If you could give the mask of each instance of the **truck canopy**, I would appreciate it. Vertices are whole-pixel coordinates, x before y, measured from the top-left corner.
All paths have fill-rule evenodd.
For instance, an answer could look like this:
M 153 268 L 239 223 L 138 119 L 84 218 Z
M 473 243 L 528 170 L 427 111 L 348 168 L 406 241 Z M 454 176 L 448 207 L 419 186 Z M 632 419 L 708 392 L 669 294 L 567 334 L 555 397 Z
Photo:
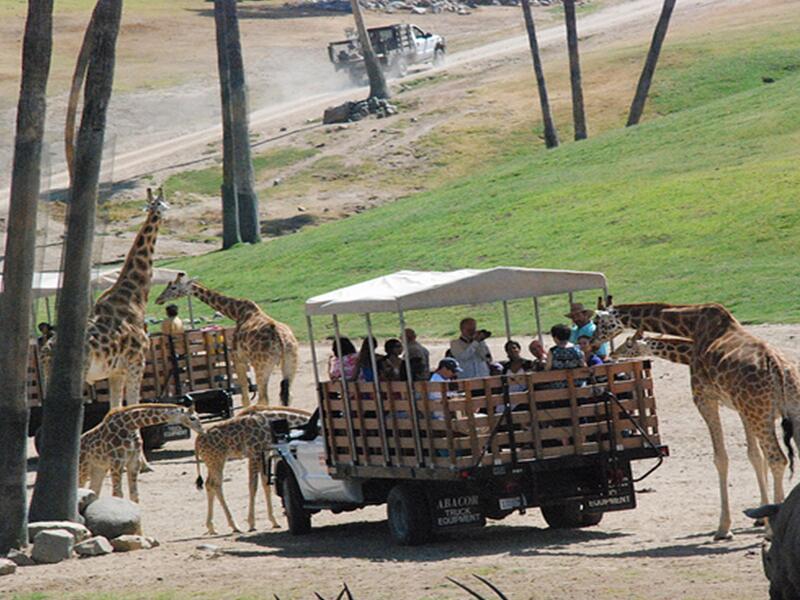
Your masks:
M 447 272 L 405 270 L 346 287 L 310 298 L 305 306 L 307 316 L 318 315 L 389 312 L 484 303 L 544 296 L 595 289 L 604 290 L 608 284 L 603 273 L 511 267 L 497 267 L 489 269 L 464 269 Z

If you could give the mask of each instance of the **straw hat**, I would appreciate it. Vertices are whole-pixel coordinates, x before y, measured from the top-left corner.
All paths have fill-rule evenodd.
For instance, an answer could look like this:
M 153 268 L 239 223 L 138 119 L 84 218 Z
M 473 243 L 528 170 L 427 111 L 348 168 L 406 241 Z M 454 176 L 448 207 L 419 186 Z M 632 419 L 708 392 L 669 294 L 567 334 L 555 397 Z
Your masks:
M 570 312 L 566 313 L 565 317 L 572 319 L 577 316 L 584 315 L 590 319 L 594 316 L 594 311 L 585 307 L 582 303 L 572 303 L 570 306 Z

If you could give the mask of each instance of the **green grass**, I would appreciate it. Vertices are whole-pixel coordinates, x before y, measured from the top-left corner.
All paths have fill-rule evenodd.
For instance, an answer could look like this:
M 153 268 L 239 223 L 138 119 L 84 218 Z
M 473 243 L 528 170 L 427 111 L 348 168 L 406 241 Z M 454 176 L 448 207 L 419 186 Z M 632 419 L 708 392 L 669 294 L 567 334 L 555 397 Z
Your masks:
M 740 49 L 703 56 L 704 70 L 691 61 L 666 62 L 659 71 L 657 104 L 671 114 L 630 129 L 618 129 L 546 152 L 528 131 L 508 138 L 502 161 L 435 189 L 335 223 L 328 224 L 258 246 L 247 246 L 172 263 L 231 295 L 253 298 L 274 316 L 304 332 L 302 303 L 309 296 L 400 269 L 443 269 L 508 265 L 604 271 L 619 301 L 724 302 L 744 322 L 799 322 L 800 306 L 795 300 L 795 283 L 800 275 L 800 211 L 796 200 L 800 189 L 800 105 L 797 101 L 800 73 L 792 70 L 794 57 L 765 46 L 763 55 L 745 41 Z M 451 335 L 466 308 L 408 314 L 412 323 L 427 335 Z M 512 319 L 518 332 L 533 331 L 530 302 L 512 304 Z M 474 309 L 486 325 L 499 331 L 502 318 L 499 306 Z M 565 299 L 545 303 L 545 326 L 560 319 Z M 775 83 L 763 84 L 759 75 L 767 69 L 781 75 Z M 397 329 L 393 320 L 378 320 L 378 330 L 386 334 Z M 364 330 L 360 320 L 344 323 L 355 335 Z M 699 77 L 704 72 L 739 73 L 721 78 Z M 747 80 L 731 87 L 730 80 Z M 780 28 L 772 37 L 782 40 Z

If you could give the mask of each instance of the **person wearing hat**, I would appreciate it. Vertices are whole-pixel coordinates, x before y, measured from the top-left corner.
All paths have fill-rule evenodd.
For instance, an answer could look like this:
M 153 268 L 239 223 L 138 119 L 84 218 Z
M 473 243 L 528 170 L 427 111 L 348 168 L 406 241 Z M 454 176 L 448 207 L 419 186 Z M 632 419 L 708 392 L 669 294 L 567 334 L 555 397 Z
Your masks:
M 440 360 L 437 368 L 431 376 L 429 382 L 448 382 L 456 378 L 463 370 L 456 359 L 449 357 Z M 429 399 L 434 400 L 441 400 L 442 397 L 440 392 L 436 391 L 431 391 L 428 395 Z
M 573 321 L 569 342 L 573 344 L 577 344 L 579 338 L 584 336 L 593 338 L 595 332 L 596 326 L 592 319 L 594 315 L 594 311 L 585 307 L 582 303 L 572 303 L 570 306 L 570 311 L 564 315 Z M 599 357 L 604 360 L 609 356 L 609 344 L 605 341 L 595 353 Z

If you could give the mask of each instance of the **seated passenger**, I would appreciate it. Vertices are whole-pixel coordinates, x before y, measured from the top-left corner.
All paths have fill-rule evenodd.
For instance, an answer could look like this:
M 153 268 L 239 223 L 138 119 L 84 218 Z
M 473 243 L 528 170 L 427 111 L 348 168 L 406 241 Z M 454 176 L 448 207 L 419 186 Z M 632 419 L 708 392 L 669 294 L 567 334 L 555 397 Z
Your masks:
M 512 376 L 519 375 L 535 370 L 533 361 L 521 357 L 521 347 L 519 343 L 510 339 L 505 345 L 505 350 L 509 359 L 502 362 L 502 373 L 509 376 L 509 389 L 510 393 L 527 391 L 527 386 L 525 383 L 525 377 L 520 377 L 518 381 Z
M 393 338 L 385 341 L 384 348 L 386 354 L 378 365 L 381 380 L 388 381 L 406 381 L 406 373 L 404 361 L 401 357 L 403 350 L 402 342 L 398 339 Z
M 415 331 L 410 328 L 406 328 L 404 332 L 407 347 L 412 370 L 412 376 L 415 381 L 420 380 L 427 380 L 430 375 L 430 354 L 428 350 L 417 341 L 417 337 Z
M 380 363 L 386 358 L 378 352 L 377 340 L 373 337 L 365 337 L 358 355 L 357 363 L 358 381 L 373 382 L 375 379 L 370 351 L 370 340 L 371 340 L 375 355 L 376 362 L 380 370 Z
M 430 382 L 448 382 L 457 378 L 462 369 L 456 359 L 452 358 L 445 358 L 440 361 L 436 370 L 430 377 Z M 430 400 L 441 400 L 442 396 L 440 391 L 429 391 L 428 396 Z M 448 392 L 448 396 L 456 394 L 453 392 Z M 440 386 L 432 386 L 437 389 Z
M 490 332 L 483 330 L 477 330 L 476 320 L 472 318 L 465 318 L 460 323 L 460 337 L 450 342 L 450 351 L 452 358 L 456 359 L 462 370 L 460 378 L 486 377 L 490 375 L 490 364 L 492 360 L 491 354 L 485 340 L 490 336 Z
M 571 327 L 570 342 L 574 344 L 578 343 L 578 338 L 582 336 L 586 336 L 592 339 L 596 330 L 596 326 L 592 319 L 594 311 L 584 307 L 583 303 L 573 303 L 570 308 L 570 312 L 564 315 L 573 321 L 573 326 Z M 609 357 L 610 349 L 608 342 L 601 344 L 596 353 L 603 361 Z
M 542 344 L 538 339 L 533 339 L 529 345 L 529 350 L 533 357 L 532 364 L 533 362 L 533 371 L 542 371 L 546 369 L 547 359 L 547 353 Z
M 583 335 L 578 338 L 578 344 L 584 355 L 585 361 L 588 367 L 598 366 L 603 364 L 603 360 L 598 355 L 594 353 L 591 342 L 591 337 Z
M 341 337 L 340 339 L 343 362 L 342 369 L 340 365 L 336 340 L 334 339 L 332 343 L 332 356 L 329 357 L 328 366 L 328 373 L 330 381 L 335 381 L 340 380 L 343 369 L 346 381 L 353 381 L 356 379 L 358 364 L 358 354 L 352 342 L 346 337 Z
M 551 332 L 555 345 L 550 348 L 547 359 L 546 370 L 556 370 L 580 368 L 586 366 L 585 359 L 583 353 L 580 349 L 569 342 L 570 336 L 570 328 L 562 323 L 551 327 Z M 566 380 L 562 382 L 553 382 L 547 387 L 558 388 L 563 388 L 567 386 Z

